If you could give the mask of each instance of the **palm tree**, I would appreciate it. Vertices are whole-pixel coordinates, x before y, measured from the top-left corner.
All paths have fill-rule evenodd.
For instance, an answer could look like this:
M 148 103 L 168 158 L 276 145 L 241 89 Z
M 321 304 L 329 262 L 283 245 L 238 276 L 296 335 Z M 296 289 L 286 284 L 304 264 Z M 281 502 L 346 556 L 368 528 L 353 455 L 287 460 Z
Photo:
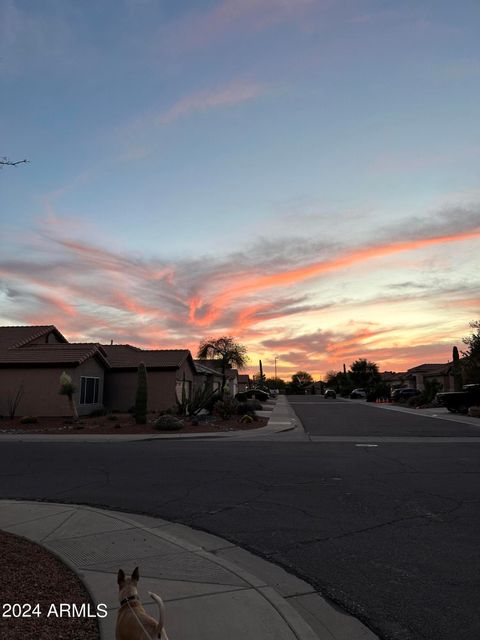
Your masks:
M 240 369 L 246 366 L 248 359 L 245 346 L 235 342 L 234 338 L 229 336 L 223 336 L 217 339 L 210 337 L 204 340 L 200 343 L 197 354 L 197 358 L 202 359 L 216 359 L 221 361 L 222 382 L 221 391 L 221 395 L 223 396 L 226 383 L 226 368 L 234 366 Z

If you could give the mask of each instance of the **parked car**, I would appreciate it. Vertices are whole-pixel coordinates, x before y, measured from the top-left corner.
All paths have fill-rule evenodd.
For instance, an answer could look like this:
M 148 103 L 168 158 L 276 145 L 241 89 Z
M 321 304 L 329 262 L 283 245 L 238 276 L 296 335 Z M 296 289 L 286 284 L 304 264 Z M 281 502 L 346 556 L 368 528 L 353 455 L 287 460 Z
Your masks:
M 446 407 L 451 413 L 467 413 L 469 408 L 472 406 L 480 405 L 480 384 L 469 384 L 463 386 L 463 391 L 457 392 L 443 392 L 437 393 L 436 398 L 439 405 Z
M 240 392 L 236 394 L 235 399 L 240 402 L 244 402 L 249 399 L 254 398 L 258 400 L 263 402 L 267 401 L 270 397 L 270 393 L 262 389 L 258 388 L 251 388 L 244 391 Z
M 361 388 L 356 388 L 349 394 L 350 399 L 364 399 L 367 397 L 367 393 L 365 389 Z
M 410 398 L 421 394 L 421 390 L 414 388 L 398 388 L 391 391 L 391 399 L 394 401 L 398 401 L 405 400 Z
M 335 399 L 336 397 L 336 391 L 333 389 L 329 389 L 327 388 L 324 393 L 324 398 L 331 398 Z

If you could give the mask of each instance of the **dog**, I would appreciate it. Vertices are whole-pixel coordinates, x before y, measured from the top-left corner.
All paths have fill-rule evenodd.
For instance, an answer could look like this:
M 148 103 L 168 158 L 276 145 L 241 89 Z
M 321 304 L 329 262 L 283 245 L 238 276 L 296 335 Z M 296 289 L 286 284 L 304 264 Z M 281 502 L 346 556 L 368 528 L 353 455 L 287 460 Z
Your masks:
M 121 568 L 118 572 L 117 580 L 119 588 L 119 594 L 120 606 L 117 616 L 115 636 L 115 640 L 152 640 L 156 639 L 165 640 L 169 640 L 164 628 L 165 618 L 165 608 L 161 597 L 154 593 L 148 592 L 152 599 L 157 603 L 159 610 L 159 622 L 145 612 L 138 595 L 137 586 L 139 579 L 139 570 L 136 566 L 130 578 L 126 577 L 124 572 Z

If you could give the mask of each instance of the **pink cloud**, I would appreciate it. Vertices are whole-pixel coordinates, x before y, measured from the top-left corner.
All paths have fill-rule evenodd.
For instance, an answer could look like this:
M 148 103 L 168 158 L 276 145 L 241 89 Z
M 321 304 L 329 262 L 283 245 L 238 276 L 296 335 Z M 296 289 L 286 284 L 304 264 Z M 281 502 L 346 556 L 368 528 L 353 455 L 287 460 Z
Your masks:
M 156 118 L 156 123 L 164 125 L 171 123 L 179 118 L 195 112 L 204 112 L 209 110 L 238 105 L 252 100 L 262 95 L 266 92 L 266 88 L 260 83 L 236 80 L 226 86 L 185 96 L 175 103 L 165 112 Z

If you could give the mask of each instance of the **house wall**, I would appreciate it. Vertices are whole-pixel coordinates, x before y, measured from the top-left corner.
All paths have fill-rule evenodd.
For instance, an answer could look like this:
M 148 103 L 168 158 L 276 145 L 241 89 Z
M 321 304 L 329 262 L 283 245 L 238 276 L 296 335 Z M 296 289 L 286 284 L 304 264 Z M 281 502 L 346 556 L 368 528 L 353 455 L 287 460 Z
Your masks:
M 23 395 L 16 412 L 16 416 L 56 417 L 71 416 L 70 406 L 67 397 L 59 394 L 59 380 L 63 371 L 69 374 L 77 388 L 74 398 L 79 415 L 89 414 L 93 410 L 102 408 L 104 369 L 93 357 L 87 361 L 76 368 L 57 367 L 5 368 L 0 370 L 0 415 L 8 416 L 8 397 L 14 397 L 18 389 L 23 385 Z M 80 405 L 80 376 L 91 376 L 99 378 L 99 402 L 94 405 Z
M 135 400 L 137 385 L 137 371 L 121 370 L 115 371 L 107 371 L 105 381 L 105 405 L 109 410 L 127 411 L 135 405 Z M 147 386 L 148 390 L 147 411 L 161 411 L 175 406 L 176 402 L 175 390 L 176 386 L 176 371 L 147 371 Z
M 8 406 L 8 396 L 13 397 L 19 388 L 23 385 L 23 395 L 16 412 L 16 416 L 71 416 L 68 399 L 58 393 L 60 376 L 64 368 L 6 368 L 0 370 L 0 414 L 5 416 L 9 415 Z M 73 376 L 74 372 L 67 369 L 67 373 Z

